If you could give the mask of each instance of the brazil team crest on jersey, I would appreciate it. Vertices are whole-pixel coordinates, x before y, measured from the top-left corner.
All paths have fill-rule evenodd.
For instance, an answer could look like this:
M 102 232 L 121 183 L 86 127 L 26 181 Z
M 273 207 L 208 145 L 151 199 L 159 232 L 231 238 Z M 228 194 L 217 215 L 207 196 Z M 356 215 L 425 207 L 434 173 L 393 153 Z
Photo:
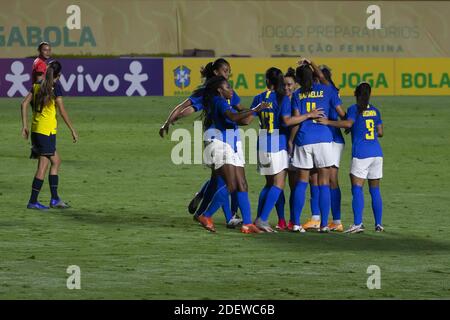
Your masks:
M 174 69 L 174 75 L 175 85 L 181 89 L 183 89 L 190 85 L 190 76 L 191 70 L 187 67 L 183 65 L 181 65 Z

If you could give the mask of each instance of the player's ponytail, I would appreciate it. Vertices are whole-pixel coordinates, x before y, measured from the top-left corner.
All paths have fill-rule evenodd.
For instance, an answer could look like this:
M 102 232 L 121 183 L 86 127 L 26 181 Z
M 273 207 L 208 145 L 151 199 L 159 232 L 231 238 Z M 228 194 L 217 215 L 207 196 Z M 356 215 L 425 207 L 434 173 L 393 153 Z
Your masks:
M 295 71 L 293 68 L 289 67 L 287 71 L 284 76 L 285 78 L 289 77 L 293 79 L 294 81 L 296 80 Z
M 356 88 L 354 94 L 357 100 L 358 112 L 360 115 L 366 109 L 369 103 L 371 92 L 371 87 L 369 83 L 365 82 L 361 82 Z
M 329 83 L 339 92 L 339 89 L 335 84 L 332 79 L 331 73 L 331 69 L 327 66 L 325 65 L 321 65 L 320 68 L 324 76 Z
M 309 65 L 302 65 L 296 68 L 296 80 L 298 84 L 299 82 L 300 88 L 300 92 L 307 95 L 312 91 L 313 83 L 313 71 Z
M 269 87 L 273 87 L 273 88 L 276 93 L 277 101 L 278 105 L 280 105 L 285 95 L 286 95 L 284 87 L 284 77 L 282 71 L 279 69 L 274 67 L 270 67 L 266 72 L 266 82 L 268 86 Z
M 205 78 L 205 81 L 212 78 L 216 76 L 216 75 L 215 71 L 219 70 L 222 66 L 226 65 L 230 68 L 230 65 L 228 61 L 222 58 L 218 58 L 213 62 L 209 62 L 206 66 L 202 67 L 200 72 L 202 77 Z
M 61 65 L 58 61 L 54 60 L 47 66 L 47 69 L 36 98 L 37 104 L 34 108 L 42 108 L 48 105 L 53 98 L 54 100 L 54 91 L 53 93 L 54 79 L 60 75 L 62 69 Z
M 213 64 L 213 62 L 209 62 L 207 65 L 202 67 L 200 72 L 202 77 L 206 79 L 207 80 L 213 77 L 214 75 L 214 73 L 212 68 Z

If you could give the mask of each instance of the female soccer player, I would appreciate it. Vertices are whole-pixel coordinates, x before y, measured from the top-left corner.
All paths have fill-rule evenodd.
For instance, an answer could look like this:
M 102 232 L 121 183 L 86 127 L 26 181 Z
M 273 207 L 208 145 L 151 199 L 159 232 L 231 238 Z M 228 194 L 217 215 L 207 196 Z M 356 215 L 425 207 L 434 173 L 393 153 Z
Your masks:
M 202 90 L 198 90 L 182 103 L 176 107 L 170 114 L 168 118 L 161 128 L 159 132 L 162 138 L 169 130 L 169 126 L 179 119 L 199 111 L 203 111 L 203 103 Z M 191 214 L 195 214 L 193 219 L 197 219 L 198 215 L 206 209 L 210 202 L 216 188 L 216 183 L 213 171 L 210 179 L 205 182 L 200 190 L 191 201 L 188 206 L 188 210 Z M 228 61 L 221 57 L 213 62 L 208 63 L 201 71 L 201 75 L 206 81 L 215 76 L 222 76 L 228 80 L 231 72 L 231 67 Z M 226 212 L 226 207 L 224 210 L 227 226 L 233 228 L 243 222 L 237 214 L 237 199 L 235 193 L 231 195 L 232 200 L 231 205 L 231 215 Z M 245 178 L 245 172 L 243 168 L 245 163 L 244 156 L 240 139 L 239 132 L 237 131 L 238 136 L 237 155 L 240 160 L 238 170 L 243 180 L 241 183 L 246 183 Z M 233 95 L 229 102 L 232 107 L 241 112 L 243 108 L 240 102 L 240 98 L 234 90 Z
M 47 42 L 41 42 L 38 47 L 39 56 L 34 60 L 32 67 L 32 82 L 33 84 L 43 79 L 43 77 L 45 74 L 48 62 L 51 57 L 51 47 L 49 43 Z
M 295 144 L 292 165 L 300 169 L 298 172 L 298 178 L 295 189 L 294 198 L 294 209 L 295 217 L 294 226 L 296 231 L 305 232 L 304 228 L 300 226 L 300 216 L 304 205 L 306 188 L 309 182 L 310 170 L 315 167 L 318 171 L 319 197 L 319 204 L 321 215 L 320 232 L 328 232 L 328 216 L 330 208 L 329 168 L 333 165 L 332 152 L 332 133 L 328 126 L 321 126 L 314 118 L 303 122 L 298 131 L 295 138 Z M 330 110 L 340 105 L 340 102 L 336 93 L 331 88 L 320 70 L 313 62 L 304 60 L 307 63 L 300 66 L 296 69 L 296 76 L 301 88 L 295 92 L 292 102 L 292 107 L 294 110 L 294 115 L 301 114 L 305 114 L 315 109 L 321 109 L 325 117 L 328 117 Z M 316 73 L 323 84 L 314 82 L 314 73 Z
M 31 101 L 33 110 L 31 130 L 31 134 L 32 150 L 30 158 L 38 158 L 38 167 L 32 185 L 32 190 L 27 209 L 45 210 L 50 208 L 38 202 L 38 198 L 49 163 L 51 163 L 50 172 L 48 176 L 51 194 L 50 207 L 63 209 L 69 207 L 65 202 L 61 200 L 57 192 L 58 184 L 58 172 L 61 161 L 59 154 L 56 150 L 56 142 L 57 120 L 56 116 L 57 110 L 70 130 L 73 138 L 73 142 L 77 142 L 78 136 L 74 128 L 64 107 L 62 96 L 62 89 L 59 83 L 57 82 L 61 73 L 61 64 L 57 61 L 52 61 L 47 67 L 44 79 L 34 84 L 32 89 L 23 101 L 21 105 L 22 127 L 22 136 L 27 140 L 29 136 L 27 109 Z
M 236 163 L 240 161 L 237 157 L 237 139 L 236 132 L 238 124 L 246 125 L 250 123 L 256 113 L 269 105 L 262 103 L 255 108 L 247 111 L 239 112 L 232 108 L 228 101 L 232 99 L 233 91 L 228 82 L 222 75 L 209 79 L 202 90 L 203 102 L 203 110 L 206 145 L 205 151 L 208 156 L 207 164 L 213 165 L 217 182 L 217 186 L 211 201 L 207 209 L 199 215 L 198 220 L 207 230 L 214 232 L 215 228 L 211 217 L 219 207 L 229 201 L 229 194 L 236 192 L 238 205 L 243 217 L 243 225 L 241 229 L 242 233 L 257 233 L 261 232 L 252 222 L 247 185 L 242 183 L 242 177 L 237 169 L 238 165 Z
M 345 141 L 342 135 L 340 128 L 330 127 L 333 135 L 332 147 L 333 151 L 333 164 L 330 168 L 330 188 L 331 210 L 333 221 L 328 224 L 330 231 L 343 232 L 343 226 L 341 220 L 341 193 L 338 180 L 338 172 L 341 158 L 345 143 Z M 321 70 L 326 80 L 327 80 L 338 97 L 338 103 L 340 105 L 335 108 L 330 109 L 330 113 L 328 119 L 333 120 L 345 119 L 346 115 L 342 107 L 342 102 L 339 96 L 339 90 L 335 85 L 332 79 L 331 69 L 326 66 L 321 66 Z
M 292 97 L 297 85 L 295 79 L 295 70 L 292 68 L 288 68 L 288 69 L 284 76 L 284 87 L 285 93 L 288 97 L 291 102 Z M 281 230 L 286 230 L 287 226 L 284 214 L 285 196 L 283 191 L 280 196 L 276 204 L 276 209 L 278 216 L 278 221 L 276 229 Z M 293 195 L 295 186 L 296 176 L 296 168 L 289 164 L 288 171 L 288 177 L 290 189 L 289 206 L 291 221 L 293 221 Z M 293 139 L 288 139 L 288 143 L 289 163 L 293 148 Z M 290 137 L 291 133 L 292 127 L 288 127 L 289 133 L 288 137 Z
M 382 224 L 382 200 L 379 187 L 382 176 L 383 158 L 383 153 L 378 138 L 383 136 L 383 124 L 381 119 L 381 115 L 378 109 L 369 103 L 371 92 L 371 86 L 366 82 L 362 82 L 355 89 L 356 104 L 350 106 L 347 112 L 347 120 L 335 121 L 327 119 L 318 119 L 320 123 L 338 128 L 351 128 L 352 144 L 352 157 L 351 172 L 350 176 L 352 185 L 352 193 L 353 197 L 352 204 L 354 216 L 354 223 L 345 233 L 357 233 L 365 231 L 362 222 L 362 216 L 364 205 L 363 183 L 367 178 L 372 201 L 372 208 L 375 220 L 375 231 L 380 232 L 384 231 Z
M 288 133 L 288 126 L 296 125 L 304 121 L 309 118 L 314 118 L 322 114 L 320 110 L 315 110 L 303 116 L 291 117 L 290 98 L 285 95 L 284 84 L 284 76 L 280 69 L 271 67 L 266 72 L 266 82 L 268 90 L 256 96 L 253 101 L 252 108 L 264 102 L 270 105 L 271 109 L 263 109 L 259 116 L 261 129 L 259 134 L 258 145 L 258 169 L 260 173 L 266 177 L 266 184 L 260 193 L 258 209 L 259 215 L 254 224 L 262 230 L 268 232 L 274 232 L 268 222 L 269 215 L 279 198 L 284 188 L 286 174 L 286 170 L 289 166 L 289 156 L 287 151 Z

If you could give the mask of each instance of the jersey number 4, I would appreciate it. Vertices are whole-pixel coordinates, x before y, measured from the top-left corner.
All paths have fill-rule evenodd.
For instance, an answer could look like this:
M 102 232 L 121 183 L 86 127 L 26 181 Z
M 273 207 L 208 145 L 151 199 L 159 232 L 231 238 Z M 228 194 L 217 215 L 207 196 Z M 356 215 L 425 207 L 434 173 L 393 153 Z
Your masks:
M 366 127 L 368 131 L 365 136 L 366 140 L 374 140 L 375 136 L 374 131 L 375 128 L 374 121 L 373 119 L 367 119 L 366 122 Z

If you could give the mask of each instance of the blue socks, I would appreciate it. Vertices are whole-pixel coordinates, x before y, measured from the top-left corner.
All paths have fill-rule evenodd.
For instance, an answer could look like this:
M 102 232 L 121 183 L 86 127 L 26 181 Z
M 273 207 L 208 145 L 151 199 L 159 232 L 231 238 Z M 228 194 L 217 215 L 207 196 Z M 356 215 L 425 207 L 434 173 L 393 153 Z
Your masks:
M 306 182 L 298 181 L 295 187 L 293 202 L 294 219 L 291 221 L 296 225 L 300 225 L 300 218 L 302 210 L 304 205 L 305 199 L 305 194 L 308 183 Z
M 382 200 L 381 196 L 380 189 L 379 187 L 371 187 L 369 188 L 372 200 L 372 207 L 375 221 L 375 225 L 382 224 Z
M 310 193 L 311 197 L 310 200 L 311 214 L 314 215 L 320 215 L 319 197 L 320 189 L 319 191 L 319 186 L 317 186 L 310 184 Z
M 226 185 L 224 180 L 220 177 L 216 177 L 217 185 L 217 189 L 215 192 L 207 209 L 203 214 L 203 215 L 207 217 L 211 217 L 220 207 L 224 205 L 226 206 L 226 202 L 230 201 L 229 200 L 229 193 Z
M 319 204 L 321 216 L 321 227 L 324 227 L 328 225 L 328 218 L 331 204 L 330 195 L 330 189 L 329 185 L 320 185 L 319 188 Z
M 29 201 L 29 203 L 33 204 L 37 203 L 38 199 L 38 196 L 43 184 L 43 180 L 41 180 L 35 177 L 33 180 L 32 184 L 32 188 L 31 195 Z
M 269 217 L 271 211 L 274 207 L 278 200 L 282 191 L 283 190 L 275 186 L 271 186 L 267 193 L 265 202 L 261 212 L 261 216 L 260 217 L 262 221 L 267 221 Z
M 352 205 L 354 217 L 354 225 L 358 225 L 362 223 L 362 215 L 364 207 L 364 199 L 363 188 L 360 186 L 353 185 L 352 188 L 352 193 L 353 197 L 352 201 Z
M 270 187 L 266 186 L 263 186 L 265 187 L 261 190 L 258 201 L 257 213 L 257 217 L 260 217 L 262 209 L 264 205 L 265 200 L 267 195 L 268 190 L 269 192 Z
M 248 192 L 236 192 L 237 196 L 237 202 L 240 210 L 242 214 L 243 224 L 251 224 L 252 222 L 251 212 L 249 199 L 248 194 Z
M 280 220 L 285 220 L 285 214 L 284 210 L 285 204 L 285 198 L 284 191 L 282 190 L 278 199 L 275 205 L 279 221 Z
M 199 192 L 199 196 L 202 198 L 203 198 L 210 182 L 210 180 L 209 180 L 205 182 Z
M 58 186 L 58 182 L 59 180 L 58 175 L 50 175 L 48 176 L 49 180 L 49 184 L 51 193 L 51 198 L 55 200 L 59 200 L 59 197 L 57 192 Z
M 211 179 L 204 184 L 201 191 L 200 192 L 203 190 L 203 197 L 202 201 L 195 215 L 199 215 L 203 213 L 208 207 L 210 203 L 217 188 L 217 177 L 212 177 Z M 205 191 L 203 188 L 205 187 Z
M 339 187 L 335 188 L 337 189 L 330 189 L 331 203 L 331 208 L 333 219 L 334 220 L 340 220 L 341 218 L 341 191 Z

